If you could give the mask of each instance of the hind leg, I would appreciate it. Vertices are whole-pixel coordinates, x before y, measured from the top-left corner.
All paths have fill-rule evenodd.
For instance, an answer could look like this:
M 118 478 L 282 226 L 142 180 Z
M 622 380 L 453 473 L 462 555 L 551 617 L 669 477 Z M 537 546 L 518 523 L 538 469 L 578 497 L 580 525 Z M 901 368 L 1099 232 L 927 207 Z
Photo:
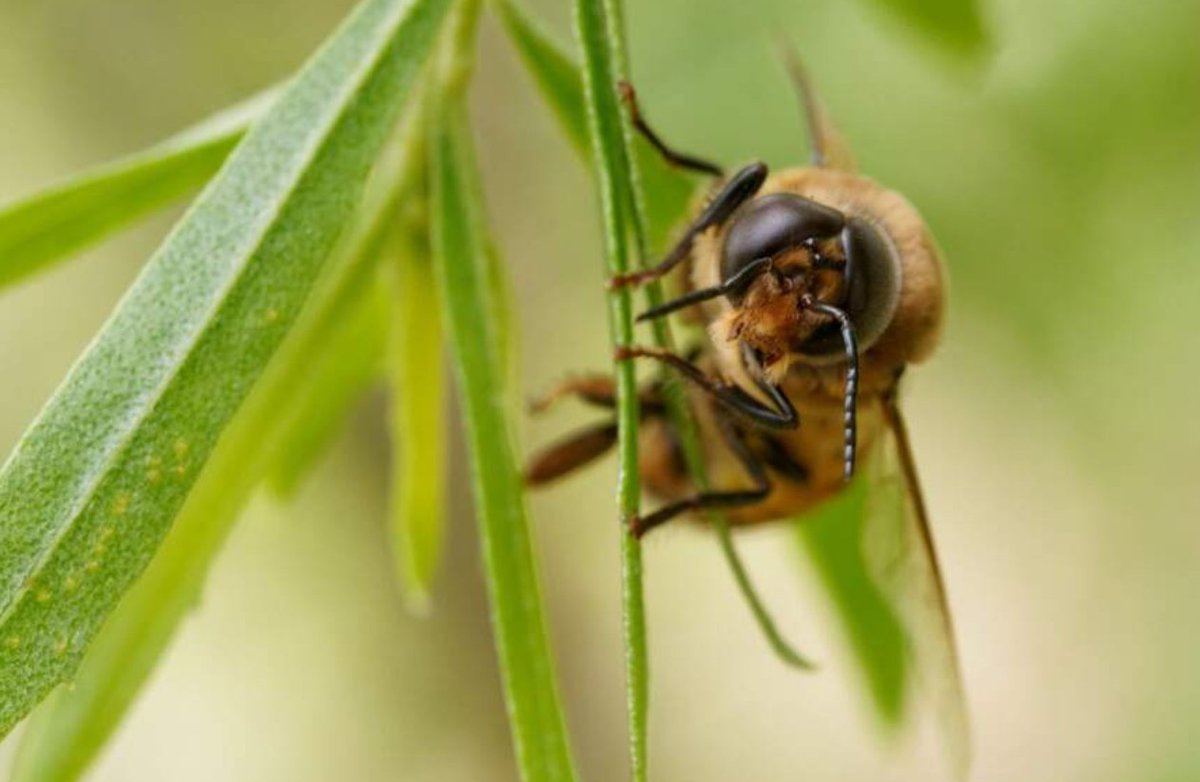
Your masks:
M 611 375 L 598 373 L 587 373 L 567 377 L 545 393 L 530 402 L 530 412 L 535 413 L 543 412 L 564 398 L 575 398 L 589 405 L 606 409 L 614 409 L 617 403 L 616 388 Z M 661 411 L 661 402 L 656 386 L 648 385 L 639 389 L 639 403 L 644 410 Z
M 566 475 L 604 455 L 617 441 L 618 429 L 614 420 L 581 429 L 535 454 L 525 466 L 525 481 L 532 486 L 542 485 Z M 617 402 L 616 388 L 611 375 L 592 373 L 569 377 L 550 389 L 547 393 L 531 402 L 531 410 L 538 414 L 564 398 L 572 397 L 590 405 L 610 410 L 615 409 Z M 650 384 L 639 389 L 639 405 L 643 420 L 649 417 L 662 415 L 664 411 L 657 384 Z

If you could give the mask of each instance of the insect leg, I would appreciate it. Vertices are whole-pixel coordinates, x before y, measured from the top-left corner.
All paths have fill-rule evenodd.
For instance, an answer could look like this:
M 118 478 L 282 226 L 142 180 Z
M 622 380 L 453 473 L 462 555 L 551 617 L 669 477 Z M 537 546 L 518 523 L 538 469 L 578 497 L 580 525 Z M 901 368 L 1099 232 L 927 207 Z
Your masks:
M 618 428 L 616 423 L 610 423 L 595 425 L 579 431 L 535 454 L 527 463 L 524 474 L 526 483 L 531 486 L 542 485 L 565 475 L 592 461 L 607 452 L 617 441 Z
M 640 110 L 636 93 L 632 85 L 625 81 L 620 81 L 618 87 L 621 97 L 628 108 L 633 126 L 661 155 L 670 165 L 717 177 L 724 177 L 724 170 L 717 164 L 695 156 L 677 152 L 669 147 L 653 129 L 645 121 Z
M 644 357 L 663 362 L 675 369 L 730 410 L 761 426 L 772 429 L 792 429 L 799 424 L 798 414 L 788 397 L 776 385 L 764 384 L 760 387 L 770 397 L 774 407 L 764 404 L 737 386 L 724 384 L 706 374 L 692 363 L 677 355 L 665 350 L 650 348 L 629 347 L 616 349 L 615 356 L 617 360 Z
M 693 291 L 641 313 L 637 318 L 637 322 L 643 322 L 660 317 L 700 302 L 715 298 L 740 289 L 750 280 L 765 271 L 772 264 L 772 258 L 766 257 L 751 262 L 722 284 L 708 288 Z
M 662 277 L 687 257 L 696 236 L 711 227 L 722 224 L 740 206 L 756 194 L 767 177 L 768 169 L 764 163 L 756 162 L 744 167 L 723 184 L 716 194 L 696 219 L 690 224 L 677 244 L 659 264 L 646 270 L 613 277 L 610 282 L 610 288 L 641 284 Z
M 741 435 L 723 411 L 717 409 L 714 414 L 722 438 L 756 484 L 752 489 L 700 492 L 693 496 L 667 505 L 644 517 L 634 518 L 630 524 L 630 533 L 640 538 L 650 530 L 667 522 L 681 514 L 693 510 L 741 507 L 759 502 L 767 497 L 772 488 L 765 467 L 750 450 Z
M 611 410 L 617 406 L 617 394 L 612 375 L 596 373 L 588 373 L 567 377 L 545 393 L 531 400 L 529 404 L 529 411 L 535 414 L 543 412 L 564 398 L 574 397 L 589 405 Z M 644 412 L 661 412 L 662 404 L 658 389 L 653 385 L 646 385 L 639 389 L 639 404 Z

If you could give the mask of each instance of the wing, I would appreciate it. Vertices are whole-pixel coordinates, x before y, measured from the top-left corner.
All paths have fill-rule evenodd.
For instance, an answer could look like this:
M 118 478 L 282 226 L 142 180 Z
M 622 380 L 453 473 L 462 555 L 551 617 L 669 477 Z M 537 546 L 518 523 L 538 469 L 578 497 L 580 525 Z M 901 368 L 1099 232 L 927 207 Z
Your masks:
M 956 778 L 965 779 L 970 757 L 970 740 L 966 706 L 950 611 L 939 564 L 904 420 L 893 399 L 884 403 L 885 430 L 871 466 L 873 480 L 867 500 L 863 542 L 866 562 L 895 610 L 904 631 L 911 671 L 918 693 L 927 699 L 939 728 Z

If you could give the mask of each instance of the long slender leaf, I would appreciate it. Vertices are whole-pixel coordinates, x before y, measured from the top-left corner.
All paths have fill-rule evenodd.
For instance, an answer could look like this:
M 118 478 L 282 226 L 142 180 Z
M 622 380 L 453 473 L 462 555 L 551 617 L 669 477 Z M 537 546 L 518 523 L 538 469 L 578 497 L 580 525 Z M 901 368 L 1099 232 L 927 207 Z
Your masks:
M 370 297 L 370 304 L 355 312 L 334 349 L 339 357 L 318 373 L 311 373 L 292 390 L 293 404 L 305 412 L 298 416 L 279 449 L 266 479 L 268 487 L 278 498 L 289 499 L 295 494 L 343 429 L 354 408 L 371 386 L 381 379 L 384 363 L 386 322 L 386 298 L 381 289 Z
M 262 115 L 278 93 L 272 89 L 218 113 L 204 121 L 140 153 L 85 172 L 0 209 L 0 288 L 10 285 L 57 262 L 197 188 L 212 177 L 251 124 Z
M 533 77 L 539 90 L 559 122 L 568 140 L 576 151 L 584 157 L 591 153 L 582 79 L 579 67 L 567 52 L 543 30 L 515 0 L 494 0 L 493 4 L 509 37 L 522 61 Z
M 445 438 L 446 420 L 442 330 L 425 225 L 427 205 L 424 198 L 417 200 L 417 214 L 408 217 L 409 229 L 399 236 L 400 245 L 394 252 L 394 300 L 387 368 L 391 385 L 390 431 L 393 457 L 392 498 L 390 525 L 395 564 L 409 606 L 419 611 L 428 606 L 434 577 L 441 553 L 445 508 Z
M 630 219 L 633 208 L 630 155 L 616 88 L 620 73 L 614 58 L 613 15 L 608 4 L 600 0 L 575 0 L 576 29 L 584 59 L 583 74 L 593 158 L 602 211 L 608 274 L 625 275 L 631 267 Z M 636 782 L 647 780 L 647 736 L 649 679 L 641 544 L 629 531 L 629 525 L 639 513 L 640 494 L 637 441 L 639 418 L 636 373 L 631 360 L 616 363 L 619 478 L 617 492 L 622 561 L 622 598 L 629 728 L 631 778 Z M 609 294 L 609 329 L 614 348 L 632 346 L 634 339 L 632 297 L 627 289 L 619 289 Z
M 0 472 L 0 736 L 52 687 L 73 672 L 104 618 L 152 557 L 223 430 L 284 338 L 361 192 L 363 182 L 430 47 L 449 0 L 366 0 L 304 69 L 247 136 L 220 173 L 154 257 L 103 331 L 78 363 Z
M 492 0 L 510 39 L 572 146 L 582 157 L 587 158 L 590 152 L 582 76 L 579 67 L 568 53 L 546 33 L 536 21 L 514 0 Z M 660 247 L 695 197 L 696 185 L 692 177 L 666 164 L 658 153 L 643 139 L 638 138 L 633 145 L 638 174 L 646 194 L 648 237 L 651 246 Z
M 465 107 L 457 97 L 449 97 L 438 106 L 430 135 L 430 174 L 434 268 L 470 445 L 473 485 L 481 533 L 493 623 L 514 742 L 522 779 L 528 782 L 575 779 L 554 677 L 524 500 L 523 483 L 511 437 L 510 403 L 502 357 L 507 336 L 492 316 L 500 306 L 491 300 L 495 288 L 473 157 L 466 127 Z
M 923 34 L 949 49 L 972 55 L 979 54 L 987 45 L 987 36 L 979 0 L 872 0 L 873 4 L 880 6 Z
M 13 782 L 61 782 L 77 779 L 118 724 L 169 643 L 182 619 L 197 601 L 210 564 L 245 502 L 311 413 L 307 397 L 293 393 L 340 364 L 344 342 L 356 338 L 353 325 L 360 319 L 387 230 L 415 169 L 423 165 L 417 140 L 425 122 L 414 106 L 396 143 L 388 146 L 370 180 L 361 207 L 295 325 L 223 435 L 201 473 L 163 546 L 97 636 L 69 688 L 60 688 L 39 708 L 23 733 Z

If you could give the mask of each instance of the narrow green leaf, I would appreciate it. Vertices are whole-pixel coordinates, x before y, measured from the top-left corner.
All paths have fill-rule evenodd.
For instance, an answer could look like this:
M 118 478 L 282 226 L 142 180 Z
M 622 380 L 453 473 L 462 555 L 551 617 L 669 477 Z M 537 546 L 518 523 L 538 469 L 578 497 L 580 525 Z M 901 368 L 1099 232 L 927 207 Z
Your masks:
M 195 189 L 211 178 L 254 120 L 261 116 L 278 93 L 273 89 L 227 109 L 138 154 L 76 175 L 64 182 L 0 208 L 0 289 L 46 268 Z
M 609 4 L 603 0 L 575 0 L 576 31 L 583 54 L 583 75 L 594 164 L 602 213 L 608 274 L 626 274 L 631 267 L 630 218 L 635 203 L 627 131 L 623 128 L 617 85 L 621 75 L 614 51 L 614 15 Z M 632 361 L 619 361 L 614 368 L 618 399 L 618 529 L 622 553 L 622 598 L 630 751 L 630 772 L 633 782 L 644 782 L 647 778 L 647 735 L 649 678 L 641 544 L 629 531 L 629 523 L 638 515 L 640 498 L 638 451 L 639 410 L 636 373 Z M 631 346 L 634 341 L 632 298 L 628 289 L 617 289 L 609 293 L 609 331 L 614 348 Z
M 445 514 L 446 450 L 445 441 L 446 421 L 442 323 L 436 296 L 426 227 L 428 218 L 426 198 L 413 198 L 411 213 L 401 218 L 407 230 L 400 231 L 393 253 L 393 306 L 387 364 L 391 391 L 390 432 L 392 447 L 392 471 L 390 528 L 396 570 L 409 606 L 418 612 L 428 608 L 434 576 L 441 558 Z
M 547 103 L 551 108 L 570 144 L 585 159 L 591 154 L 581 70 L 571 56 L 543 30 L 539 24 L 514 0 L 493 0 L 509 37 Z M 684 213 L 695 195 L 696 185 L 693 177 L 668 165 L 644 139 L 638 138 L 633 145 L 638 174 L 646 194 L 648 237 L 651 246 L 660 247 Z
M 368 297 L 367 304 L 355 312 L 330 350 L 339 357 L 320 373 L 311 373 L 292 390 L 293 404 L 304 412 L 296 417 L 266 479 L 268 486 L 278 498 L 291 498 L 316 466 L 342 430 L 356 405 L 367 391 L 382 376 L 387 318 L 386 298 L 381 290 Z
M 631 231 L 636 237 L 640 257 L 648 258 L 651 217 L 638 167 L 632 165 L 633 128 L 621 109 L 615 86 L 627 78 L 628 69 L 624 43 L 620 0 L 577 0 L 576 13 L 585 66 L 584 70 L 604 213 L 610 273 L 622 273 L 629 263 L 626 235 Z M 642 557 L 632 544 L 625 542 L 626 643 L 629 695 L 632 776 L 636 780 L 645 779 L 647 685 L 644 616 L 640 586 Z M 783 661 L 806 669 L 812 665 L 785 641 L 756 592 L 733 543 L 728 522 L 720 514 L 707 515 L 737 583 L 769 643 Z M 617 387 L 623 401 L 617 410 L 621 428 L 621 484 L 618 489 L 623 515 L 636 505 L 636 479 L 628 477 L 637 470 L 636 445 L 636 390 L 632 367 L 617 366 Z M 708 487 L 704 460 L 686 398 L 677 382 L 667 382 L 668 407 L 696 486 Z M 629 297 L 620 290 L 611 296 L 613 347 L 625 346 L 633 339 Z M 659 347 L 672 350 L 673 342 L 668 322 L 660 318 L 653 325 L 654 340 Z M 664 301 L 660 284 L 646 285 L 647 304 L 652 307 Z
M 382 242 L 415 169 L 423 165 L 417 140 L 425 124 L 422 116 L 409 114 L 396 144 L 389 145 L 373 173 L 356 216 L 294 326 L 216 446 L 157 555 L 101 629 L 73 680 L 73 687 L 56 690 L 37 711 L 23 733 L 13 782 L 64 782 L 78 778 L 119 723 L 186 614 L 198 600 L 205 575 L 241 508 L 311 411 L 293 392 L 334 368 L 341 360 L 340 352 L 370 292 Z
M 907 661 L 904 629 L 899 618 L 874 579 L 865 557 L 863 542 L 867 511 L 867 482 L 860 479 L 839 496 L 823 505 L 796 523 L 797 536 L 802 549 L 810 560 L 831 603 L 846 640 L 856 659 L 868 693 L 880 718 L 886 725 L 895 726 L 901 721 L 907 688 Z
M 0 472 L 0 736 L 7 732 L 52 686 L 71 675 L 105 617 L 152 557 L 224 429 L 288 331 L 359 196 L 366 176 L 432 43 L 449 0 L 366 0 L 302 71 L 244 139 L 220 173 L 151 260 L 108 324 L 76 365 Z
M 575 779 L 555 682 L 525 505 L 523 482 L 510 434 L 510 399 L 501 359 L 507 336 L 490 315 L 497 311 L 482 210 L 466 122 L 465 107 L 457 97 L 439 105 L 430 134 L 430 172 L 434 269 L 470 446 L 473 490 L 480 526 L 492 618 L 514 743 L 522 779 L 531 782 Z
M 948 48 L 972 55 L 978 54 L 987 45 L 987 37 L 979 0 L 873 0 L 874 4 L 888 11 L 913 28 Z
M 505 29 L 517 52 L 561 126 L 568 140 L 576 151 L 584 157 L 591 153 L 581 71 L 569 54 L 542 29 L 515 0 L 494 0 L 494 5 Z

